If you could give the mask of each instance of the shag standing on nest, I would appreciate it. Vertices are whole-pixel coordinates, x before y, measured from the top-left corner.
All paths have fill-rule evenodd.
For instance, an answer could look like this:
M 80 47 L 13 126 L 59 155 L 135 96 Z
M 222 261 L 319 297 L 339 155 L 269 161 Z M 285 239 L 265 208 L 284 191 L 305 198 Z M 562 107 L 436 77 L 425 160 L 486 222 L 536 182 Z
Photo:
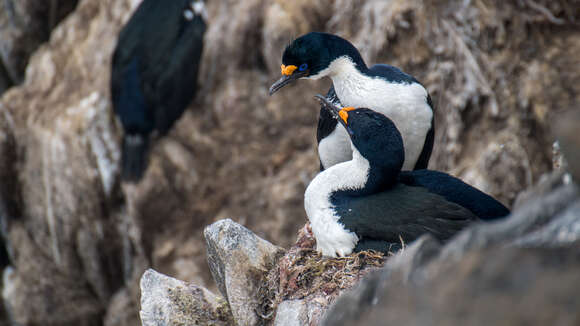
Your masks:
M 149 142 L 152 135 L 163 136 L 181 116 L 196 93 L 198 69 L 202 51 L 204 34 L 206 29 L 206 14 L 204 2 L 200 0 L 144 0 L 120 33 L 117 45 L 113 55 L 111 81 L 111 90 L 113 107 L 124 128 L 122 151 L 122 177 L 125 181 L 138 182 L 142 177 L 147 167 Z
M 285 49 L 282 59 L 282 78 L 270 87 L 270 95 L 295 80 L 303 78 L 310 79 L 331 78 L 333 83 L 327 97 L 337 105 L 368 108 L 384 114 L 392 120 L 402 134 L 405 152 L 404 170 L 427 169 L 434 141 L 434 127 L 432 101 L 426 89 L 413 77 L 390 65 L 378 64 L 368 68 L 357 49 L 347 40 L 331 34 L 311 32 L 298 38 Z M 349 138 L 344 129 L 340 127 L 327 110 L 321 108 L 317 134 L 319 156 L 322 170 L 338 163 L 350 160 L 352 156 Z
M 400 171 L 404 161 L 403 139 L 394 123 L 383 114 L 364 108 L 339 108 L 319 94 L 317 97 L 332 116 L 336 117 L 349 136 L 353 154 L 352 160 L 337 164 L 319 173 L 308 186 L 305 195 L 305 209 L 317 242 L 317 250 L 326 256 L 343 256 L 355 251 L 370 249 L 386 252 L 398 248 L 401 239 L 407 243 L 428 232 L 440 240 L 446 240 L 473 221 L 493 219 L 509 215 L 508 209 L 488 195 L 445 173 L 430 170 Z

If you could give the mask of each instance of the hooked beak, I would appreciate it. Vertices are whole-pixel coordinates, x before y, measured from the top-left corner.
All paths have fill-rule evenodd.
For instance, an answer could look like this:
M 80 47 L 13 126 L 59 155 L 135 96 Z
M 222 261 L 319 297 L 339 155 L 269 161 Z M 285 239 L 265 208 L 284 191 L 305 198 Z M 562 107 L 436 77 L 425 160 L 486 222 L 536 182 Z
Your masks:
M 294 81 L 305 76 L 307 76 L 308 72 L 307 69 L 306 71 L 300 72 L 301 71 L 296 71 L 290 75 L 284 75 L 270 87 L 269 92 L 270 97 L 272 95 L 277 91 L 286 85 L 293 82 Z
M 340 109 L 331 102 L 325 97 L 319 94 L 316 94 L 314 98 L 318 100 L 324 108 L 330 112 L 335 119 L 343 120 L 339 118 L 339 113 Z
M 353 133 L 351 129 L 340 115 L 340 113 L 342 109 L 338 107 L 330 101 L 325 97 L 319 94 L 318 93 L 315 97 L 327 111 L 329 111 L 333 117 L 339 121 L 345 128 L 350 135 L 354 134 Z

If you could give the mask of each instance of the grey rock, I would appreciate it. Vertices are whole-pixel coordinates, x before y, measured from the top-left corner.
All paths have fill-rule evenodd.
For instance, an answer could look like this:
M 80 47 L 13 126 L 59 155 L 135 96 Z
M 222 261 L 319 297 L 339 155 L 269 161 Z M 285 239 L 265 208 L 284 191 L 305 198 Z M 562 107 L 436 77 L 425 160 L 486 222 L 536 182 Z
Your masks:
M 217 284 L 220 291 L 228 301 L 233 315 L 238 325 L 256 325 L 260 320 L 255 311 L 260 303 L 258 294 L 260 289 L 264 284 L 266 273 L 271 269 L 278 258 L 283 254 L 284 250 L 256 236 L 253 232 L 229 219 L 225 219 L 214 223 L 207 227 L 204 231 L 207 247 L 208 264 L 213 277 Z
M 580 200 L 576 200 L 563 212 L 556 217 L 544 227 L 536 231 L 517 239 L 513 244 L 518 246 L 527 247 L 561 247 L 568 244 L 571 244 L 580 240 Z
M 279 303 L 276 313 L 276 317 L 274 321 L 274 326 L 299 326 L 306 325 L 308 321 L 308 310 L 306 305 L 304 301 L 300 300 L 287 300 Z
M 231 325 L 233 322 L 226 302 L 203 287 L 199 287 L 167 276 L 150 269 L 143 274 L 141 281 L 141 306 L 140 315 L 143 326 L 167 326 L 190 325 Z
M 481 224 L 469 228 L 463 231 L 459 234 L 443 248 L 440 259 L 460 259 L 467 251 L 471 250 L 488 248 L 502 243 L 506 244 L 524 236 L 529 233 L 534 231 L 550 222 L 559 214 L 567 209 L 571 203 L 577 201 L 579 196 L 577 187 L 573 184 L 568 184 L 556 189 L 544 196 L 530 200 L 528 204 L 522 205 L 519 209 L 515 211 L 507 218 L 498 222 Z

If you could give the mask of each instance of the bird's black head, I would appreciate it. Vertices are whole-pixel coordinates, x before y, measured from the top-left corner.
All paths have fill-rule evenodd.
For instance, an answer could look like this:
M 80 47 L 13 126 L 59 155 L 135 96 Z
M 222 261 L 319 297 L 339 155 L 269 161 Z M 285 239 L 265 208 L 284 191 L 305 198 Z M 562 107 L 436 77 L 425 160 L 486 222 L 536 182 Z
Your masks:
M 404 149 L 402 137 L 395 125 L 389 118 L 382 114 L 372 110 L 364 108 L 356 108 L 348 107 L 340 109 L 321 95 L 317 95 L 316 97 L 326 109 L 332 113 L 348 132 L 352 143 L 363 157 L 368 160 L 372 167 L 380 169 L 385 169 L 397 174 L 401 170 L 404 160 Z
M 283 54 L 282 59 L 281 71 L 283 76 L 275 83 L 270 87 L 270 95 L 286 85 L 300 78 L 310 78 L 317 79 L 326 76 L 331 72 L 327 69 L 335 59 L 342 57 L 346 57 L 354 63 L 361 69 L 367 69 L 357 49 L 348 41 L 338 36 L 332 34 L 312 32 L 299 37 L 287 46 Z

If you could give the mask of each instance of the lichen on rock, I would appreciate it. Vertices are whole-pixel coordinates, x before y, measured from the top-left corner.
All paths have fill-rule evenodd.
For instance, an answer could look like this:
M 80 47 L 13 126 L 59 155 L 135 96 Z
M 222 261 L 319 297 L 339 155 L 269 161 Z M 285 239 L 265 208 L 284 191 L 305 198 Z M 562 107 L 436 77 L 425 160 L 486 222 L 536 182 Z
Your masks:
M 141 310 L 140 315 L 143 326 L 158 326 L 165 325 L 169 326 L 186 325 L 231 325 L 233 321 L 229 306 L 224 299 L 213 294 L 205 288 L 186 283 L 161 274 L 153 270 L 149 269 L 143 275 L 141 279 Z

